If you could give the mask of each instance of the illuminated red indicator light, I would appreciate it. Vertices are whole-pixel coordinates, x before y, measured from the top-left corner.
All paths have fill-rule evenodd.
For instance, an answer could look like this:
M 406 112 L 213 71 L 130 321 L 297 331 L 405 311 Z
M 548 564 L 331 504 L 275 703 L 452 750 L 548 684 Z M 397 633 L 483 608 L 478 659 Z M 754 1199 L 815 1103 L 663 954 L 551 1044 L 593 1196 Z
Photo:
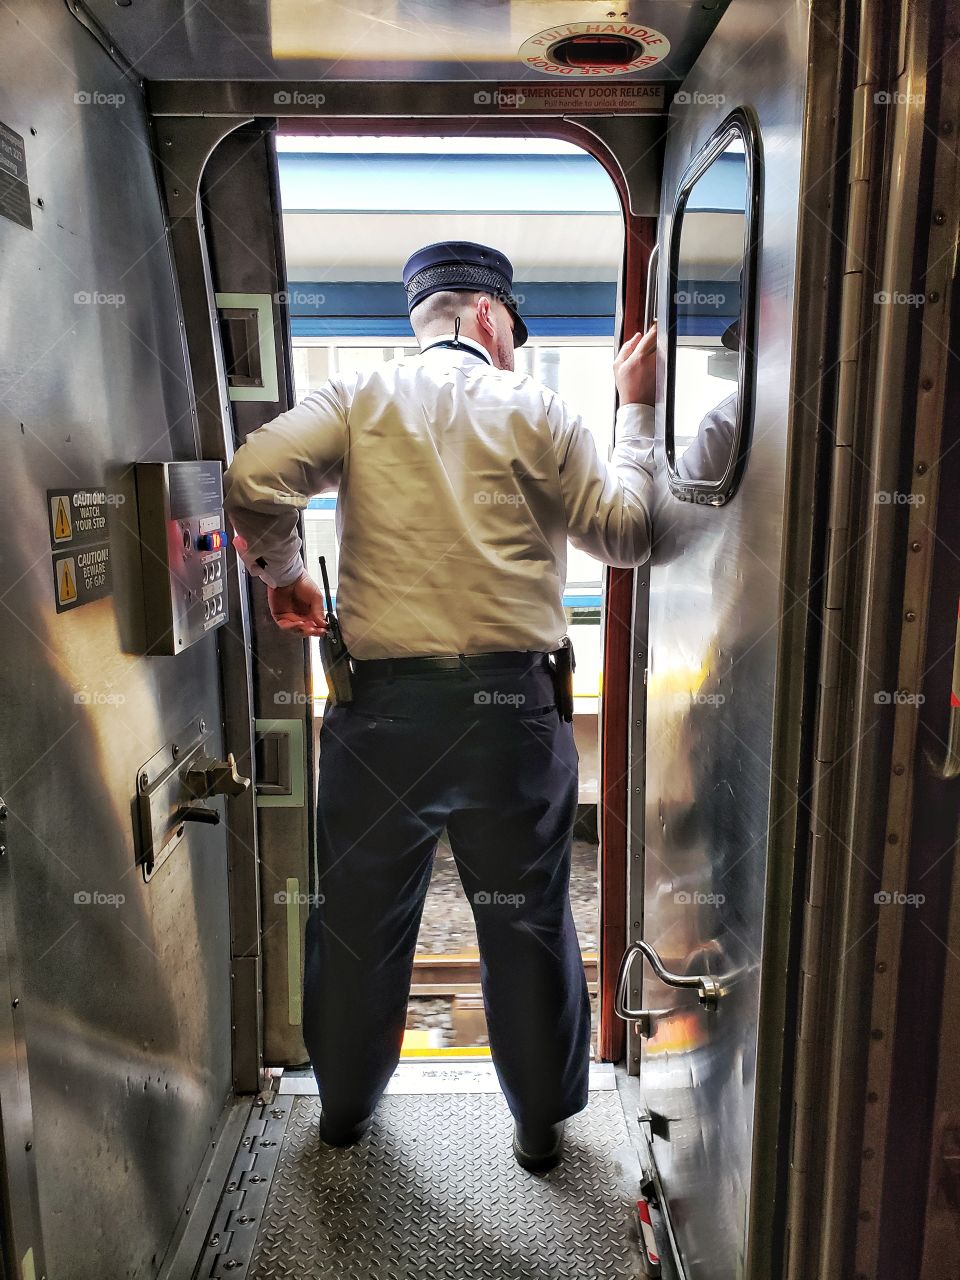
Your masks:
M 211 533 L 203 534 L 198 537 L 197 542 L 198 549 L 205 551 L 221 549 L 225 544 L 225 534 L 221 531 Z

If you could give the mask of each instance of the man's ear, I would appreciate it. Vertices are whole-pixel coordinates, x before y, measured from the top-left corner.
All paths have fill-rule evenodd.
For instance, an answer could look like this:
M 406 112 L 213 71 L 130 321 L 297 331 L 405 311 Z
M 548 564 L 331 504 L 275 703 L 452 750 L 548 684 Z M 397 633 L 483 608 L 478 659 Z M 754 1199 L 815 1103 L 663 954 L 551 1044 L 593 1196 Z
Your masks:
M 484 295 L 479 298 L 476 305 L 476 309 L 477 319 L 481 329 L 493 337 L 496 337 L 496 328 L 491 318 L 490 311 L 490 299 Z

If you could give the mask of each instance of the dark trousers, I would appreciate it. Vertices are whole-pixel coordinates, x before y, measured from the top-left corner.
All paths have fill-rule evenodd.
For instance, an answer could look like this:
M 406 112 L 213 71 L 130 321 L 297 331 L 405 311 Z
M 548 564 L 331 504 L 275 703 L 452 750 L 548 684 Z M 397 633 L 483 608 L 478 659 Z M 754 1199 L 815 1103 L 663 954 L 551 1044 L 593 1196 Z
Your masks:
M 571 726 L 558 716 L 551 679 L 541 659 L 534 666 L 366 677 L 361 664 L 353 703 L 327 708 L 320 736 L 318 834 L 320 899 L 307 924 L 303 1034 L 317 1078 L 322 1105 L 334 1123 L 352 1124 L 371 1113 L 399 1060 L 418 930 L 438 839 L 445 829 L 478 930 L 481 981 L 493 1060 L 511 1112 L 526 1124 L 556 1122 L 586 1106 L 591 1016 L 584 971 L 569 902 L 570 855 L 578 792 L 578 760 Z

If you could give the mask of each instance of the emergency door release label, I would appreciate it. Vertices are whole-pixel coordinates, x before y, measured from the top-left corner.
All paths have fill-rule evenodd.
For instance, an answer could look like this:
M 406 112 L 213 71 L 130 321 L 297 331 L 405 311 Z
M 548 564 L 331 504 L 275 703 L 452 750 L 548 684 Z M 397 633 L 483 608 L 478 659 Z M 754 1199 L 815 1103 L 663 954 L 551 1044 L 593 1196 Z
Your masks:
M 0 121 L 0 214 L 27 228 L 32 229 L 32 218 L 28 185 L 24 141 L 22 137 Z
M 664 84 L 624 83 L 600 83 L 593 81 L 578 82 L 502 84 L 495 90 L 475 94 L 476 101 L 486 102 L 504 112 L 548 112 L 556 114 L 585 113 L 638 113 L 663 111 L 665 104 Z
M 65 612 L 102 598 L 112 593 L 111 549 L 108 540 L 109 531 L 108 509 L 119 497 L 94 488 L 47 490 L 47 508 L 51 542 L 54 595 L 57 612 Z

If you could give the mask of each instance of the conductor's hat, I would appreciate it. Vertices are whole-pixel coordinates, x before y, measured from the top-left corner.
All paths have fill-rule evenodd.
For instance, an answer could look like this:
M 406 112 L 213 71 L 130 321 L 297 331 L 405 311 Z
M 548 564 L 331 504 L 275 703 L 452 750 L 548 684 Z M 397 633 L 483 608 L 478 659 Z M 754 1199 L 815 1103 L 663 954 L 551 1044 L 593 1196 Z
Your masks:
M 464 241 L 432 243 L 420 249 L 409 257 L 403 268 L 403 281 L 407 296 L 408 312 L 432 294 L 442 291 L 476 291 L 488 293 L 506 306 L 514 319 L 514 347 L 520 347 L 527 341 L 527 328 L 519 314 L 517 300 L 513 293 L 513 266 L 503 253 L 482 244 Z

